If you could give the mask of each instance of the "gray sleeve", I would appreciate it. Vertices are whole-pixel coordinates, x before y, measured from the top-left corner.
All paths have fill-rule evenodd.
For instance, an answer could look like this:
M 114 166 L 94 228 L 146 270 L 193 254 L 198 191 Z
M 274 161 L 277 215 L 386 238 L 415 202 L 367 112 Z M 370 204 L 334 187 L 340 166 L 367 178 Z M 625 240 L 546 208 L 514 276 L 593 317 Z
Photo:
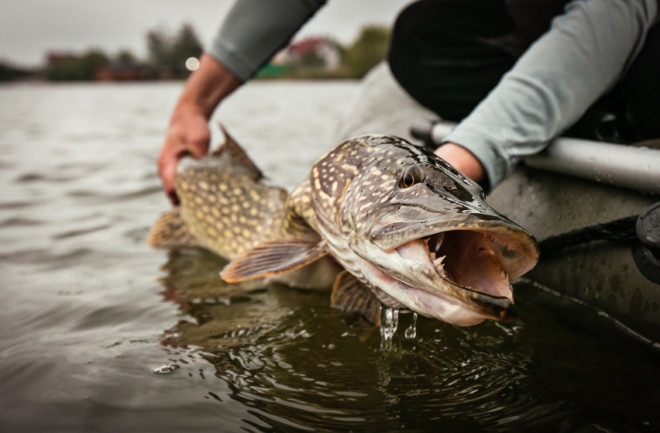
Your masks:
M 205 51 L 217 60 L 244 81 L 248 79 L 280 49 L 284 47 L 290 39 L 315 12 L 324 4 L 327 0 L 237 0 L 228 14 L 211 44 Z
M 443 141 L 452 141 L 471 151 L 484 166 L 491 188 L 495 186 L 511 173 L 520 157 L 541 151 L 549 142 L 577 121 L 593 103 L 620 79 L 643 45 L 646 34 L 657 18 L 658 0 L 576 0 L 568 5 L 565 13 L 554 19 L 551 29 L 531 46 L 491 92 Z

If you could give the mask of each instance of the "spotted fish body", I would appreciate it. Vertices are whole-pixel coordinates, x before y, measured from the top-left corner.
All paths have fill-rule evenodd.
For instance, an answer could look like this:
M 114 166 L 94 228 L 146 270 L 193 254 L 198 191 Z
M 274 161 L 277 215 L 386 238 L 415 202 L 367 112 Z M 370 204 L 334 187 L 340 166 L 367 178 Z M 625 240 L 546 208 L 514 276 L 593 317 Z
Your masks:
M 231 260 L 220 275 L 228 282 L 237 282 L 265 276 L 281 278 L 295 276 L 288 283 L 299 285 L 301 271 L 317 268 L 314 279 L 325 273 L 334 279 L 331 304 L 344 310 L 361 314 L 372 323 L 378 323 L 381 302 L 393 308 L 406 308 L 427 316 L 459 325 L 472 325 L 487 319 L 501 320 L 515 317 L 511 281 L 532 268 L 539 257 L 535 242 L 529 234 L 486 204 L 480 187 L 434 155 L 396 137 L 370 135 L 343 142 L 314 164 L 309 177 L 288 198 L 282 190 L 260 184 L 261 175 L 237 145 L 230 143 L 230 160 L 243 160 L 248 174 L 223 178 L 215 171 L 206 172 L 196 163 L 193 177 L 181 174 L 177 179 L 177 190 L 182 202 L 179 218 L 185 228 L 178 231 Z M 332 263 L 331 257 L 345 269 L 337 275 L 318 263 Z M 222 212 L 227 207 L 234 212 Z
M 193 236 L 200 241 L 201 245 L 229 259 L 252 248 L 265 241 L 281 237 L 285 213 L 286 193 L 283 189 L 266 186 L 258 181 L 262 178 L 240 167 L 230 167 L 227 158 L 218 158 L 212 157 L 199 161 L 188 159 L 183 161 L 178 168 L 176 186 L 181 201 L 180 214 L 182 219 L 187 222 L 188 228 Z
M 319 239 L 318 235 L 305 225 L 298 224 L 295 217 L 288 209 L 288 194 L 284 189 L 264 184 L 261 172 L 228 133 L 223 129 L 227 141 L 214 152 L 201 159 L 184 158 L 178 165 L 175 183 L 181 206 L 161 215 L 152 228 L 148 241 L 150 245 L 156 248 L 189 247 L 203 247 L 228 260 L 270 241 L 292 238 L 317 243 Z M 333 260 L 327 259 L 316 263 L 303 271 L 281 276 L 276 280 L 297 287 L 315 289 L 327 289 L 332 286 L 335 276 L 339 270 Z

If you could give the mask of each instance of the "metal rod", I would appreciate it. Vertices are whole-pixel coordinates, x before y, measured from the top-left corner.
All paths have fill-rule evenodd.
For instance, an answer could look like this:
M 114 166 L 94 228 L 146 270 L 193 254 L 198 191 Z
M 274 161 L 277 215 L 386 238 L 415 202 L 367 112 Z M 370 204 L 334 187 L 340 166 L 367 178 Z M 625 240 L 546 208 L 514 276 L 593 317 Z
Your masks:
M 528 166 L 558 173 L 580 177 L 595 181 L 633 189 L 654 194 L 660 194 L 660 149 L 617 144 L 564 137 L 560 137 L 552 141 L 542 152 L 524 158 L 524 163 Z M 422 121 L 413 125 L 411 132 L 416 137 L 434 143 L 441 143 L 444 137 L 450 133 L 456 124 L 449 122 L 440 122 Z

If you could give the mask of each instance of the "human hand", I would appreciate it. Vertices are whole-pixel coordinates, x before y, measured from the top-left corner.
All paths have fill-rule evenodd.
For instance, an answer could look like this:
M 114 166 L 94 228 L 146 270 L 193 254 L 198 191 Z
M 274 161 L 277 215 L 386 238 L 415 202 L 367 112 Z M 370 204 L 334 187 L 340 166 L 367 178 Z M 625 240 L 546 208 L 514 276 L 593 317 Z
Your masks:
M 195 157 L 201 157 L 207 154 L 210 140 L 210 131 L 207 116 L 200 110 L 190 105 L 178 105 L 170 121 L 167 133 L 159 154 L 157 162 L 159 175 L 163 184 L 163 188 L 173 206 L 180 204 L 175 189 L 175 180 L 176 168 L 179 160 L 187 154 L 191 154 Z
M 485 173 L 483 166 L 477 158 L 467 149 L 453 142 L 448 142 L 443 144 L 435 150 L 435 154 L 449 163 L 459 171 L 476 182 L 480 182 L 484 179 Z
M 179 201 L 176 195 L 174 182 L 178 161 L 188 153 L 196 157 L 204 156 L 208 152 L 210 137 L 208 121 L 220 101 L 227 96 L 242 83 L 238 77 L 211 56 L 207 54 L 202 54 L 199 67 L 188 79 L 171 118 L 169 127 L 157 161 L 159 173 L 166 193 L 173 205 L 178 205 Z

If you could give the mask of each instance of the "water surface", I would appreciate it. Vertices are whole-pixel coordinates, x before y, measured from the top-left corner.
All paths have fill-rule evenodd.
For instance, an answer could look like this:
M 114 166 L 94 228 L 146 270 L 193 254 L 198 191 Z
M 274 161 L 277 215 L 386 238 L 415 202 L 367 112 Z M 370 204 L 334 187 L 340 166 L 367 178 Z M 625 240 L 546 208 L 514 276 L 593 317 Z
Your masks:
M 0 87 L 0 293 L 3 309 L 0 320 L 0 432 L 190 431 L 256 432 L 267 431 L 420 431 L 475 432 L 486 431 L 633 432 L 660 431 L 660 355 L 622 334 L 598 312 L 572 303 L 526 283 L 516 287 L 521 320 L 506 324 L 490 323 L 462 329 L 419 317 L 415 339 L 403 335 L 413 317 L 402 313 L 391 351 L 383 353 L 378 332 L 328 307 L 329 293 L 297 291 L 286 287 L 228 286 L 217 278 L 223 261 L 201 250 L 154 251 L 144 244 L 150 225 L 168 205 L 160 189 L 154 161 L 181 83 L 124 85 L 13 85 Z M 292 187 L 304 177 L 313 161 L 331 147 L 336 124 L 356 90 L 355 82 L 297 83 L 255 81 L 239 91 L 215 114 L 247 149 L 273 183 Z

